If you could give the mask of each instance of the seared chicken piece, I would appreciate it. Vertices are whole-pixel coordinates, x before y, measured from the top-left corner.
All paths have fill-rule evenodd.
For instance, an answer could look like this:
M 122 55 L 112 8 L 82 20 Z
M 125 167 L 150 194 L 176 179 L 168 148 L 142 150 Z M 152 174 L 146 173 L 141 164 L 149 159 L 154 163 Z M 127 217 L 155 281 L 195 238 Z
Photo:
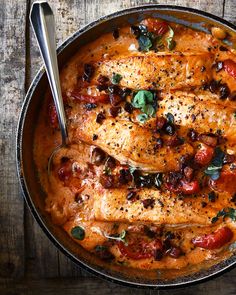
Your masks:
M 213 55 L 208 53 L 196 54 L 193 55 L 189 54 L 159 54 L 150 53 L 145 55 L 144 54 L 134 55 L 127 57 L 111 60 L 107 60 L 100 62 L 95 65 L 96 69 L 94 80 L 92 81 L 96 83 L 98 76 L 101 75 L 111 77 L 113 73 L 121 74 L 122 78 L 119 84 L 122 86 L 134 89 L 180 89 L 190 87 L 199 86 L 208 81 L 212 78 L 212 71 Z
M 199 132 L 210 132 L 214 133 L 220 130 L 223 136 L 227 138 L 230 144 L 236 144 L 236 120 L 235 116 L 236 112 L 236 108 L 228 106 L 224 106 L 217 103 L 210 102 L 203 98 L 193 94 L 179 91 L 172 94 L 163 94 L 164 99 L 159 102 L 159 108 L 157 114 L 159 116 L 164 115 L 168 113 L 172 113 L 175 119 L 175 123 L 184 127 L 188 128 L 192 128 Z
M 98 146 L 123 164 L 127 164 L 150 172 L 158 172 L 175 171 L 179 170 L 179 160 L 181 156 L 188 154 L 193 154 L 193 149 L 191 145 L 185 144 L 175 147 L 166 147 L 156 148 L 156 142 L 158 135 L 153 133 L 150 129 L 141 126 L 132 122 L 123 120 L 117 120 L 110 117 L 107 118 L 100 124 L 96 122 L 97 115 L 95 111 L 91 111 L 88 113 L 78 115 L 71 125 L 71 140 L 75 141 L 82 140 L 88 144 L 92 144 Z M 96 138 L 94 141 L 94 134 Z
M 211 225 L 211 220 L 224 206 L 228 206 L 231 198 L 230 194 L 224 193 L 214 202 L 208 202 L 206 206 L 202 206 L 202 202 L 207 200 L 206 199 L 203 194 L 197 198 L 189 197 L 181 198 L 167 191 L 162 192 L 158 190 L 150 189 L 142 189 L 136 192 L 137 200 L 130 201 L 126 199 L 130 190 L 124 189 L 104 189 L 95 191 L 93 196 L 94 200 L 93 208 L 95 220 L 103 221 L 126 222 L 151 222 L 157 224 L 171 225 L 175 226 L 200 224 L 199 225 Z

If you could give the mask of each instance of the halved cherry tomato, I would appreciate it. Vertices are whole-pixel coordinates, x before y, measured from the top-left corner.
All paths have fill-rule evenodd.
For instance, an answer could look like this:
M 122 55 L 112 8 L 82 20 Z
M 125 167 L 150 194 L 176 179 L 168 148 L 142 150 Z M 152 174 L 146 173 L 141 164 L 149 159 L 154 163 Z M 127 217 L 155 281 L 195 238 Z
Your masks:
M 231 76 L 236 79 L 236 62 L 235 62 L 232 60 L 228 59 L 223 62 L 223 67 L 226 72 Z
M 209 186 L 214 190 L 220 192 L 227 192 L 231 194 L 235 194 L 236 192 L 236 170 L 226 170 L 228 171 L 223 171 L 220 173 L 220 177 L 216 180 L 209 179 Z
M 186 195 L 195 194 L 193 193 L 198 193 L 200 191 L 200 187 L 198 181 L 196 180 L 194 180 L 190 182 L 184 181 L 186 180 L 181 180 L 181 192 Z
M 81 188 L 81 180 L 82 172 L 80 168 L 78 166 L 75 170 L 75 166 L 74 168 L 72 168 L 73 164 L 73 161 L 69 159 L 64 161 L 63 161 L 57 171 L 58 176 L 59 180 L 63 182 L 64 184 L 64 186 L 69 187 L 71 190 L 76 192 L 77 190 Z
M 200 148 L 195 155 L 194 160 L 196 163 L 202 166 L 208 165 L 212 159 L 214 154 L 214 148 L 211 147 L 204 144 L 203 145 L 202 143 Z
M 83 94 L 80 92 L 76 90 L 73 90 L 70 95 L 74 98 L 79 100 L 80 101 L 88 103 L 100 103 L 98 102 L 104 103 L 108 103 L 109 101 L 109 95 L 107 94 L 101 94 L 97 96 L 87 95 L 89 94 Z
M 146 26 L 147 26 L 148 30 L 148 31 L 153 32 L 158 35 L 162 35 L 166 33 L 169 30 L 168 25 L 165 21 L 161 21 L 156 19 L 148 18 L 141 23 Z
M 174 193 L 182 193 L 186 195 L 195 194 L 193 193 L 198 193 L 200 191 L 200 187 L 198 181 L 196 180 L 194 180 L 190 182 L 188 182 L 184 180 L 180 180 L 180 183 L 178 185 L 174 186 L 170 183 L 165 183 L 166 188 L 170 191 Z
M 213 250 L 211 249 L 216 249 L 220 248 L 231 240 L 233 236 L 233 233 L 231 229 L 227 227 L 223 227 L 217 230 L 213 233 L 201 236 L 195 237 L 197 238 L 192 239 L 192 242 L 195 246 L 203 248 Z
M 158 239 L 155 240 L 150 242 L 139 239 L 134 239 L 130 241 L 129 241 L 128 245 L 126 245 L 122 242 L 121 241 L 117 243 L 119 249 L 122 255 L 129 258 L 136 260 L 148 258 L 150 258 L 154 256 L 156 250 L 162 250 L 163 246 L 160 240 Z

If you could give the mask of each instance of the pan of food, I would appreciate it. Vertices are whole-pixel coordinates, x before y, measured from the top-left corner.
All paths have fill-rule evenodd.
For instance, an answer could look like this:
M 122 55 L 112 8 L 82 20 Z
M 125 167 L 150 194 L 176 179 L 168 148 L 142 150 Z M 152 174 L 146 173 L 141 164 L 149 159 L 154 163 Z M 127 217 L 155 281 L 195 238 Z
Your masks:
M 165 5 L 148 5 L 128 9 L 103 17 L 79 30 L 58 48 L 58 62 L 60 70 L 60 80 L 68 134 L 68 143 L 51 155 L 61 143 L 61 135 L 56 110 L 44 68 L 40 69 L 29 89 L 22 108 L 17 133 L 17 164 L 19 179 L 25 199 L 33 215 L 53 244 L 79 266 L 103 278 L 125 285 L 137 287 L 170 288 L 199 282 L 221 273 L 235 264 L 236 229 L 236 76 L 235 27 L 224 20 L 204 12 L 188 8 Z

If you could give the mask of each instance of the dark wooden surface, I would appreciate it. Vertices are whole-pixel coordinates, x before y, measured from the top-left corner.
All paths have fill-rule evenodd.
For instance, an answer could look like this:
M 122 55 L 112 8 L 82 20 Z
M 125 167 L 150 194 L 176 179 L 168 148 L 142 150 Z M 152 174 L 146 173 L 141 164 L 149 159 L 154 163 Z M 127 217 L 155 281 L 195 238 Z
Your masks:
M 187 294 L 212 294 L 217 295 L 222 294 L 231 295 L 236 294 L 236 269 L 225 274 L 220 277 L 205 283 L 190 287 L 167 291 L 159 291 L 137 290 L 119 286 L 100 280 L 81 270 L 73 264 L 52 245 L 32 217 L 22 198 L 17 180 L 15 164 L 15 136 L 18 117 L 23 99 L 33 77 L 41 65 L 41 61 L 34 37 L 29 26 L 28 16 L 31 0 L 0 0 L 0 95 L 1 99 L 0 110 L 0 149 L 1 153 L 0 162 L 0 294 L 14 295 L 19 294 L 101 294 Z M 192 0 L 154 1 L 120 0 L 111 1 L 107 0 L 51 0 L 50 3 L 55 12 L 57 27 L 57 39 L 58 45 L 79 28 L 103 15 L 125 8 L 146 3 L 171 4 L 181 5 L 201 9 L 222 17 L 236 24 L 236 0 Z

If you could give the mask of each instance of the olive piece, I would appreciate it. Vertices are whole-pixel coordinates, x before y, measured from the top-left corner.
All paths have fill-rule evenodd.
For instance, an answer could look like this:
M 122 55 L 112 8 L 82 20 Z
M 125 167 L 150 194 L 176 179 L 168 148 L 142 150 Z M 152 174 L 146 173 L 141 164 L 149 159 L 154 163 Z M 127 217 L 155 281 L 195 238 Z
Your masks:
M 96 164 L 94 165 L 98 166 L 104 163 L 104 162 L 106 155 L 104 151 L 97 147 L 93 149 L 92 154 L 91 160 L 92 164 Z
M 220 99 L 224 100 L 225 99 L 229 96 L 230 92 L 229 87 L 228 88 L 227 84 L 222 84 L 220 87 Z
M 173 134 L 174 136 L 175 131 L 175 127 L 171 124 L 166 124 L 165 129 L 165 133 L 172 136 Z
M 132 113 L 134 108 L 133 107 L 131 103 L 127 102 L 126 102 L 124 106 L 125 111 L 129 113 L 130 115 Z

